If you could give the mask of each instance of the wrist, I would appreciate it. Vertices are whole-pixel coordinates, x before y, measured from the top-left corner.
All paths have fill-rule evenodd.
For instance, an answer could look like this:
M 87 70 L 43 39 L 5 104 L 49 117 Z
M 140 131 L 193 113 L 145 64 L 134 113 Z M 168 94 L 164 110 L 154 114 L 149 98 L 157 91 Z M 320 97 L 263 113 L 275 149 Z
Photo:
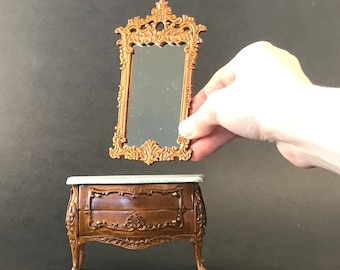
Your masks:
M 339 89 L 306 84 L 297 84 L 289 89 L 282 102 L 277 114 L 275 114 L 276 121 L 272 123 L 272 127 L 270 130 L 270 135 L 271 141 L 276 143 L 279 150 L 285 157 L 295 165 L 302 167 L 318 166 L 335 172 L 340 173 L 340 130 L 338 122 L 338 118 L 340 111 L 338 104 L 340 100 L 340 93 Z

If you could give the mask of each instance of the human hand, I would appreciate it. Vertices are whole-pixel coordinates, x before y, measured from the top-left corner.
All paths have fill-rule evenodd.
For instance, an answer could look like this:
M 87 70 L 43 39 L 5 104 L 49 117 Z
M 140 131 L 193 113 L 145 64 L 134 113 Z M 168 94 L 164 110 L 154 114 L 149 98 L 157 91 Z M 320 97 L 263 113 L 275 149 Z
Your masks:
M 297 58 L 286 51 L 278 48 L 267 42 L 260 42 L 251 44 L 243 49 L 227 64 L 215 73 L 205 87 L 193 98 L 189 117 L 180 124 L 179 129 L 180 134 L 192 140 L 191 148 L 193 151 L 192 160 L 197 161 L 214 152 L 237 136 L 259 140 L 266 140 L 277 143 L 280 152 L 289 160 L 299 166 L 310 166 L 306 164 L 299 164 L 291 150 L 291 145 L 287 145 L 282 141 L 284 136 L 278 131 L 286 122 L 286 113 L 290 111 L 289 104 L 295 97 L 297 88 L 304 88 L 300 85 L 311 85 L 310 81 L 303 72 Z

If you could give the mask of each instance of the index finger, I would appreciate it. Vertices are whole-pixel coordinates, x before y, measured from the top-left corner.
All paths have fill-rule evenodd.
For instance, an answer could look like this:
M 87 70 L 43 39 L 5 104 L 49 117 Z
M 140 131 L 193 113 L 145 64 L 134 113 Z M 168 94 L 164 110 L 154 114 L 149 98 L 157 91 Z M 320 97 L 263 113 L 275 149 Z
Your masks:
M 232 70 L 231 66 L 231 62 L 230 62 L 224 66 L 217 71 L 203 88 L 202 90 L 204 91 L 207 96 L 209 95 L 216 90 L 222 89 L 226 87 L 232 83 L 235 79 L 236 78 L 235 74 Z
M 191 102 L 189 111 L 189 115 L 191 115 L 195 113 L 201 106 L 206 100 L 207 98 L 207 96 L 204 90 L 205 89 L 202 89 L 195 95 Z
M 229 85 L 234 81 L 236 77 L 234 73 L 235 72 L 232 72 L 230 67 L 230 63 L 229 63 L 218 70 L 211 78 L 208 82 L 194 97 L 191 103 L 191 106 L 189 111 L 189 115 L 194 114 L 201 106 L 205 101 L 209 95 L 213 92 L 217 90 L 222 89 Z

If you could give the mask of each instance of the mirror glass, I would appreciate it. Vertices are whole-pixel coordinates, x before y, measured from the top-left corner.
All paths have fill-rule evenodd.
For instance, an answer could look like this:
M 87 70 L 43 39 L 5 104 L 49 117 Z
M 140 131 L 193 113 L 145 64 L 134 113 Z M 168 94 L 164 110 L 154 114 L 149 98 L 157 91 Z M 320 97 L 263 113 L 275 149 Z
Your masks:
M 156 45 L 150 46 L 134 46 L 134 54 L 132 60 L 131 86 L 129 94 L 128 116 L 127 123 L 128 128 L 127 141 L 130 146 L 140 146 L 149 139 L 156 140 L 161 147 L 177 145 L 179 119 L 180 119 L 182 93 L 185 58 L 184 46 L 174 46 L 167 44 L 162 47 Z

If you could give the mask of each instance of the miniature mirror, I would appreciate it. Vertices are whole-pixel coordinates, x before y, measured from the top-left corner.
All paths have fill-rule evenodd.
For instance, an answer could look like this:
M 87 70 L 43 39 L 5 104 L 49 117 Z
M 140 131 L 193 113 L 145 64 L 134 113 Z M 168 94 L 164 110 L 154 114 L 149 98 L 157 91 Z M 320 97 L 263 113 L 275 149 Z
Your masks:
M 189 160 L 191 156 L 189 145 L 190 141 L 178 134 L 178 124 L 187 117 L 192 95 L 192 75 L 198 54 L 198 45 L 203 42 L 199 35 L 201 31 L 206 31 L 205 26 L 196 24 L 194 18 L 185 15 L 178 17 L 174 14 L 165 0 L 160 0 L 152 10 L 150 15 L 145 18 L 136 17 L 129 20 L 126 26 L 117 28 L 116 32 L 122 36 L 117 42 L 120 50 L 121 80 L 118 95 L 118 120 L 113 138 L 113 147 L 109 148 L 109 153 L 112 158 L 119 158 L 123 156 L 127 159 L 134 160 L 141 160 L 149 165 L 157 161 L 169 161 L 177 158 L 184 161 Z

